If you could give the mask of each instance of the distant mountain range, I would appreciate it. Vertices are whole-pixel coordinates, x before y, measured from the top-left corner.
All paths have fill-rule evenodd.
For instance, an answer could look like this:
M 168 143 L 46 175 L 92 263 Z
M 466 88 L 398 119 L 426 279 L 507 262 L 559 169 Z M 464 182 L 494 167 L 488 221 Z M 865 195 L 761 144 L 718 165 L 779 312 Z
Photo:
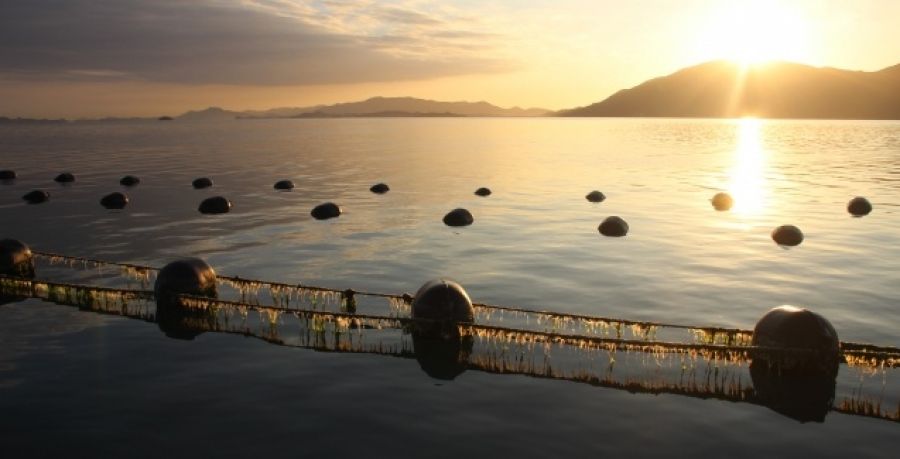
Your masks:
M 547 116 L 596 117 L 734 117 L 753 116 L 762 118 L 855 119 L 900 119 L 900 65 L 873 72 L 850 71 L 832 68 L 818 68 L 794 63 L 778 62 L 745 67 L 728 61 L 713 61 L 680 70 L 668 76 L 652 79 L 632 88 L 621 90 L 604 100 L 587 106 L 554 112 L 539 108 L 502 108 L 486 102 L 446 102 L 406 97 L 374 97 L 363 101 L 304 107 L 287 107 L 264 110 L 233 111 L 215 107 L 185 113 L 177 117 L 143 118 L 106 118 L 99 120 L 79 120 L 79 122 L 123 122 L 157 120 L 178 121 L 289 118 L 397 117 L 524 117 Z M 41 120 L 0 117 L 0 124 L 21 123 L 60 123 L 66 120 Z
M 287 107 L 261 111 L 230 111 L 215 107 L 199 111 L 190 111 L 175 118 L 177 120 L 207 120 L 230 119 L 307 118 L 364 117 L 458 117 L 462 116 L 485 117 L 507 117 L 540 116 L 550 113 L 549 110 L 538 108 L 502 108 L 483 101 L 479 102 L 445 102 L 405 97 L 374 97 L 363 101 L 293 108 Z
M 850 71 L 831 68 L 818 68 L 799 64 L 782 62 L 763 64 L 746 67 L 730 62 L 714 61 L 687 68 L 667 76 L 650 80 L 630 89 L 622 90 L 602 101 L 588 106 L 557 112 L 557 116 L 608 117 L 731 117 L 753 116 L 761 118 L 857 119 L 900 119 L 900 65 L 873 72 Z

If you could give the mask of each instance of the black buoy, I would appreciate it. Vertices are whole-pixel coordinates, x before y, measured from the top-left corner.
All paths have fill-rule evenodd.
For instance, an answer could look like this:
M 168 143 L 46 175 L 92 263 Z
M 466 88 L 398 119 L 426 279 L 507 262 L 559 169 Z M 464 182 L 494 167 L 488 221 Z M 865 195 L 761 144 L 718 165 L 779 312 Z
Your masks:
M 471 300 L 461 285 L 453 281 L 444 279 L 435 279 L 424 284 L 415 294 L 411 307 L 411 314 L 413 318 L 440 321 L 446 321 L 470 323 L 474 321 L 474 310 Z
M 370 187 L 370 190 L 372 193 L 381 194 L 387 193 L 390 189 L 388 185 L 384 183 L 379 183 Z
M 23 242 L 13 239 L 4 239 L 0 241 L 0 274 L 8 276 L 24 278 L 33 278 L 35 274 L 33 255 L 29 247 Z
M 836 366 L 840 353 L 840 343 L 837 333 L 829 321 L 822 316 L 807 309 L 784 305 L 771 309 L 757 322 L 753 332 L 752 345 L 766 348 L 814 351 L 801 358 L 794 356 L 778 362 L 784 368 L 810 369 L 831 371 Z M 754 357 L 763 360 L 771 360 L 768 355 L 758 355 Z
M 280 180 L 274 184 L 273 189 L 283 191 L 288 191 L 294 189 L 295 185 L 291 180 Z
M 75 177 L 72 173 L 68 172 L 64 172 L 57 175 L 53 180 L 59 183 L 71 183 L 75 181 Z
M 220 196 L 214 196 L 206 199 L 202 201 L 198 208 L 199 212 L 206 214 L 221 214 L 228 213 L 232 207 L 232 203 L 224 197 Z
M 443 218 L 444 225 L 455 227 L 466 226 L 471 225 L 474 221 L 472 214 L 467 210 L 460 207 L 449 212 Z
M 210 311 L 201 309 L 193 309 L 184 307 L 179 299 L 179 294 L 217 298 L 217 287 L 216 274 L 213 268 L 202 259 L 194 258 L 185 258 L 168 264 L 158 273 L 154 288 L 154 294 L 157 304 L 157 312 L 156 316 L 159 328 L 168 336 L 176 339 L 191 340 L 206 330 L 201 326 L 210 319 Z
M 716 211 L 726 211 L 731 209 L 733 205 L 733 200 L 732 196 L 724 192 L 720 192 L 715 194 L 711 200 L 712 204 Z
M 867 215 L 872 211 L 872 206 L 870 202 L 864 197 L 856 197 L 848 202 L 847 208 L 848 212 L 854 216 L 859 217 Z
M 342 209 L 337 205 L 331 202 L 327 202 L 317 206 L 310 211 L 311 216 L 318 220 L 323 220 L 332 218 L 336 218 L 342 214 Z
M 37 204 L 45 202 L 50 199 L 50 195 L 48 192 L 41 190 L 34 190 L 22 196 L 22 199 L 31 204 Z
M 192 184 L 193 188 L 198 189 L 203 189 L 208 188 L 213 186 L 213 182 L 210 178 L 204 177 L 193 180 Z
M 474 336 L 470 334 L 461 335 L 456 327 L 451 327 L 449 336 L 435 336 L 415 331 L 411 333 L 412 335 L 414 355 L 422 370 L 429 376 L 435 379 L 448 381 L 454 379 L 464 372 L 468 366 L 468 361 L 474 346 Z M 452 333 L 452 329 L 456 329 L 457 333 Z
M 603 202 L 606 198 L 604 194 L 598 190 L 594 190 L 587 194 L 585 197 L 588 201 L 594 203 L 598 203 Z
M 132 175 L 128 175 L 123 177 L 120 179 L 120 184 L 123 186 L 129 187 L 133 187 L 139 184 L 141 180 L 137 177 Z
M 104 207 L 108 209 L 121 209 L 125 207 L 129 202 L 129 198 L 124 194 L 119 192 L 115 192 L 105 196 L 101 199 L 100 204 Z
M 792 225 L 783 225 L 776 228 L 771 234 L 772 239 L 779 245 L 788 246 L 796 246 L 803 242 L 804 236 L 800 229 Z
M 602 235 L 612 237 L 621 237 L 626 235 L 629 230 L 629 226 L 625 220 L 617 216 L 609 216 L 598 226 L 598 230 Z
M 17 175 L 15 171 L 11 170 L 0 170 L 0 180 L 13 180 L 17 178 Z
M 217 284 L 215 270 L 203 260 L 198 258 L 185 258 L 168 264 L 159 271 L 154 286 L 154 294 L 158 303 L 161 302 L 171 304 L 177 303 L 177 296 L 183 294 L 215 298 L 217 294 Z
M 475 191 L 475 194 L 479 196 L 484 197 L 488 196 L 492 194 L 492 192 L 489 188 L 483 187 L 479 188 Z

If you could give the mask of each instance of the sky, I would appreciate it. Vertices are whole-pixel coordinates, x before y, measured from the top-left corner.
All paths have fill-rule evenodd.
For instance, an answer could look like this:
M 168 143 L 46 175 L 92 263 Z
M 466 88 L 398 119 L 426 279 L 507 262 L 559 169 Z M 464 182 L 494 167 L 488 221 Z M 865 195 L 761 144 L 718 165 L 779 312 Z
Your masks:
M 87 118 L 91 117 L 176 115 L 190 109 L 219 106 L 231 109 L 260 109 L 304 106 L 361 100 L 374 96 L 409 96 L 440 100 L 487 101 L 505 107 L 571 108 L 600 101 L 616 91 L 714 58 L 744 61 L 784 60 L 853 70 L 874 71 L 900 63 L 900 0 L 477 0 L 443 1 L 399 0 L 0 0 L 0 116 Z

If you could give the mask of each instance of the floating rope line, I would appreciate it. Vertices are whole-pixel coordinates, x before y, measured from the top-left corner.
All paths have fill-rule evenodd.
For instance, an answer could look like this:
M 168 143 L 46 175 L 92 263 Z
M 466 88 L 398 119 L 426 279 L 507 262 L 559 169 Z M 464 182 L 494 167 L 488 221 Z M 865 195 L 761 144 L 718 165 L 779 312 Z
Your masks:
M 766 399 L 742 375 L 750 353 L 783 351 L 758 347 L 651 342 L 530 331 L 487 325 L 460 324 L 458 328 L 462 337 L 471 337 L 479 344 L 473 348 L 461 346 L 457 357 L 451 357 L 450 364 L 458 366 L 460 371 L 467 370 L 498 374 L 518 374 L 536 378 L 574 382 L 638 393 L 667 394 L 767 405 Z M 419 360 L 424 370 L 428 358 L 407 335 L 410 326 L 423 321 L 409 318 L 273 307 L 182 295 L 182 304 L 199 314 L 185 319 L 181 325 L 200 333 L 206 331 L 254 337 L 276 345 L 327 352 L 373 354 Z M 56 303 L 76 306 L 83 310 L 132 318 L 150 322 L 158 322 L 152 292 L 143 290 L 128 290 L 0 277 L 0 294 L 40 298 Z M 829 410 L 846 414 L 900 422 L 900 402 L 895 412 L 885 408 L 880 398 L 873 399 L 854 389 L 850 396 L 837 397 Z M 880 352 L 883 359 L 877 366 L 882 370 L 896 367 L 896 349 L 849 343 L 848 353 L 870 361 Z M 282 336 L 282 315 L 296 317 L 301 327 L 294 340 Z M 634 368 L 613 358 L 626 359 L 631 352 L 649 356 L 650 360 L 638 361 L 637 368 L 650 374 L 634 374 Z M 609 365 L 598 370 L 583 364 L 593 356 L 608 356 Z M 261 329 L 255 330 L 246 323 L 248 310 L 259 314 Z M 672 362 L 689 362 L 691 367 L 669 366 L 661 360 L 667 356 L 681 355 Z M 576 352 L 575 364 L 564 355 L 549 350 L 563 348 Z M 365 335 L 392 332 L 391 339 L 371 341 Z M 229 321 L 229 314 L 240 316 L 239 322 Z M 659 371 L 667 369 L 672 373 L 667 377 Z M 439 360 L 446 359 L 446 353 L 438 353 Z

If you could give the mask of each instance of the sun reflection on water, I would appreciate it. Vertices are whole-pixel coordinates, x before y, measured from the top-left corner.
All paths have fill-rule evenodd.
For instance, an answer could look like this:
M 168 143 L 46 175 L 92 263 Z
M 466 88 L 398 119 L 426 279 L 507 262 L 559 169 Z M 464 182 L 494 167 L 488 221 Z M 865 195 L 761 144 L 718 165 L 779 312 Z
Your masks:
M 766 155 L 761 143 L 761 120 L 752 118 L 744 118 L 739 121 L 738 142 L 734 155 L 734 165 L 731 170 L 728 190 L 734 199 L 734 204 L 732 211 L 741 215 L 759 215 L 765 208 L 766 204 L 767 186 L 765 177 Z

